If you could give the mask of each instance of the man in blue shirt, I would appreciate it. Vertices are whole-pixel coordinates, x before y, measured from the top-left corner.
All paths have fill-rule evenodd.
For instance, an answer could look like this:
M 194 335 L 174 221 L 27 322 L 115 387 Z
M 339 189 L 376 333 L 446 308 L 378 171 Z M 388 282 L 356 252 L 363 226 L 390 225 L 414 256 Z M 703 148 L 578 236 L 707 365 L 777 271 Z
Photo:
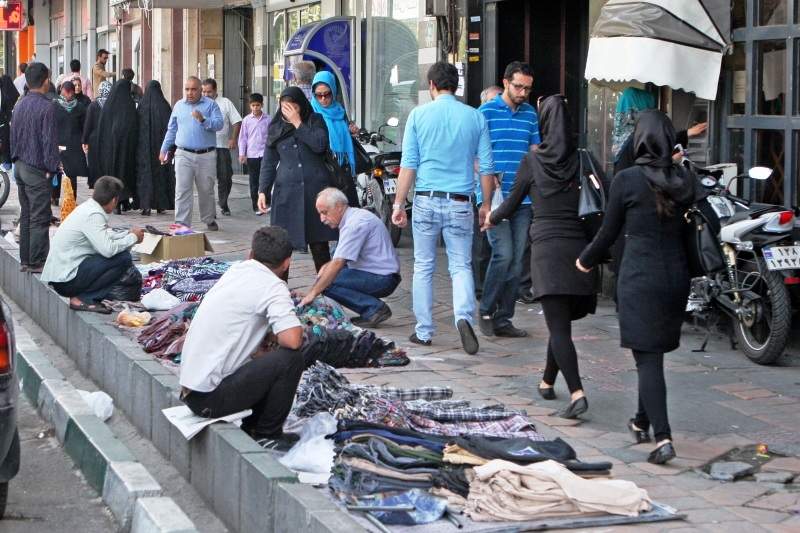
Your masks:
M 191 227 L 193 206 L 193 185 L 197 185 L 199 206 L 201 219 L 211 231 L 219 230 L 216 220 L 214 189 L 216 178 L 216 134 L 223 126 L 223 118 L 217 102 L 201 95 L 201 81 L 195 77 L 189 77 L 185 84 L 185 98 L 176 103 L 169 120 L 168 129 L 162 144 L 160 158 L 162 164 L 167 164 L 172 147 L 176 145 L 175 160 L 176 188 L 175 195 L 175 221 Z
M 492 251 L 490 261 L 486 271 L 479 311 L 479 326 L 484 335 L 506 337 L 526 337 L 527 332 L 514 326 L 512 322 L 522 269 L 523 258 L 532 216 L 530 201 L 527 197 L 523 203 L 512 216 L 487 232 Z M 501 190 L 505 197 L 514 182 L 521 159 L 540 142 L 537 113 L 527 100 L 533 85 L 532 71 L 527 64 L 515 61 L 508 65 L 504 74 L 504 92 L 478 108 L 488 122 L 496 171 L 502 174 Z M 491 197 L 482 197 L 484 205 L 491 203 Z
M 414 244 L 413 309 L 417 322 L 411 342 L 428 346 L 435 331 L 432 316 L 433 287 L 432 282 L 439 236 L 444 238 L 453 289 L 453 305 L 456 324 L 464 350 L 472 355 L 480 348 L 472 327 L 474 308 L 474 283 L 471 267 L 471 252 L 473 228 L 472 194 L 475 188 L 473 164 L 476 158 L 480 161 L 479 171 L 484 192 L 490 194 L 494 176 L 493 160 L 487 123 L 480 112 L 458 101 L 454 96 L 458 83 L 458 73 L 454 65 L 439 61 L 428 70 L 429 90 L 433 101 L 414 109 L 408 117 L 403 139 L 401 167 L 391 222 L 402 228 L 408 224 L 404 204 L 411 185 L 415 184 L 412 227 Z M 488 211 L 489 205 L 479 213 L 482 221 Z

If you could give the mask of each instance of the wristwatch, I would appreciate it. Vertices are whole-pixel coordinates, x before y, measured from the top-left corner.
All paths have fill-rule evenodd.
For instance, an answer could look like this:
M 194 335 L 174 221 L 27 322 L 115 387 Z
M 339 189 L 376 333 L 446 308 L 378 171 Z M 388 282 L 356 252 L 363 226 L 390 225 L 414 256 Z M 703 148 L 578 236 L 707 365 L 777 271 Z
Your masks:
M 398 203 L 394 203 L 392 206 L 393 211 L 402 209 L 402 205 Z

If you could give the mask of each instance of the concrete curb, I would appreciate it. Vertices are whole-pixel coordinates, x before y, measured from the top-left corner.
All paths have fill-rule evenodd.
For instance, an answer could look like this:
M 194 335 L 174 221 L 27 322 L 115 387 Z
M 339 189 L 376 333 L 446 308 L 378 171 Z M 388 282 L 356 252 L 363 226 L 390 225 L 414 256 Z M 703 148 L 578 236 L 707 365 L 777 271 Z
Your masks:
M 56 436 L 90 485 L 99 493 L 114 515 L 122 531 L 130 531 L 140 498 L 162 497 L 163 489 L 141 463 L 137 462 L 128 449 L 92 411 L 76 390 L 36 347 L 25 331 L 17 327 L 17 372 L 23 394 L 35 405 L 45 420 L 54 426 Z M 170 512 L 163 512 L 158 506 L 148 513 L 148 528 L 138 531 L 179 531 L 183 532 L 196 531 L 191 521 L 170 498 L 156 498 L 171 503 Z M 182 529 L 170 529 L 177 517 L 184 518 Z
M 124 412 L 135 425 L 197 490 L 218 516 L 231 530 L 245 533 L 271 531 L 312 531 L 335 533 L 355 533 L 367 531 L 347 513 L 334 506 L 310 487 L 288 488 L 298 483 L 296 475 L 278 462 L 273 454 L 264 450 L 233 424 L 214 424 L 188 442 L 164 416 L 161 409 L 181 404 L 177 378 L 141 349 L 139 345 L 110 324 L 108 317 L 90 313 L 77 313 L 69 310 L 68 302 L 40 280 L 38 275 L 19 273 L 18 249 L 0 240 L 0 280 L 4 289 L 73 359 L 80 370 L 113 398 L 116 407 Z M 33 358 L 29 366 L 36 367 L 38 359 Z M 34 382 L 25 387 L 41 387 Z

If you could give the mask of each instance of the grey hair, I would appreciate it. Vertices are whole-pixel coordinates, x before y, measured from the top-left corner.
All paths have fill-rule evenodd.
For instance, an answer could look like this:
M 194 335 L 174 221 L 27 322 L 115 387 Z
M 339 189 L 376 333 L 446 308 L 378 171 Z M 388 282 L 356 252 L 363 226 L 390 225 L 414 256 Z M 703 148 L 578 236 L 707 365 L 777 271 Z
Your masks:
M 313 78 L 316 73 L 316 65 L 311 61 L 299 61 L 293 65 L 293 70 L 295 77 L 297 83 L 310 84 L 313 80 Z
M 317 201 L 322 200 L 327 207 L 331 208 L 337 205 L 348 205 L 348 200 L 345 194 L 339 189 L 333 187 L 329 187 L 322 190 L 317 196 Z
M 482 104 L 488 102 L 488 96 L 490 92 L 494 91 L 498 93 L 502 93 L 503 89 L 497 85 L 492 85 L 485 88 L 480 94 L 480 100 Z

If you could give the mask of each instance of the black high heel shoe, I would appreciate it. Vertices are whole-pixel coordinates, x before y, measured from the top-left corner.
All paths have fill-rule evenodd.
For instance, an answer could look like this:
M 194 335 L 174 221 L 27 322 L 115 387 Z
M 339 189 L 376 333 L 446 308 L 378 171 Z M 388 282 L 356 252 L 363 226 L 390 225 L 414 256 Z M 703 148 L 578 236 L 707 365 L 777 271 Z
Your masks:
M 584 413 L 588 410 L 588 401 L 585 396 L 578 399 L 573 402 L 566 408 L 558 412 L 556 416 L 561 417 L 559 418 L 573 419 Z
M 649 454 L 647 461 L 652 464 L 664 464 L 677 456 L 674 448 L 672 442 L 667 442 L 658 447 Z
M 634 419 L 630 419 L 627 425 L 628 429 L 635 439 L 637 444 L 647 443 L 651 442 L 651 438 L 648 431 L 640 429 L 636 427 Z
M 145 216 L 150 216 L 151 214 L 151 209 L 143 209 L 141 212 L 142 215 Z
M 553 400 L 557 398 L 557 397 L 554 391 L 554 387 L 544 387 L 538 386 L 537 389 L 539 394 L 543 399 L 548 400 Z

